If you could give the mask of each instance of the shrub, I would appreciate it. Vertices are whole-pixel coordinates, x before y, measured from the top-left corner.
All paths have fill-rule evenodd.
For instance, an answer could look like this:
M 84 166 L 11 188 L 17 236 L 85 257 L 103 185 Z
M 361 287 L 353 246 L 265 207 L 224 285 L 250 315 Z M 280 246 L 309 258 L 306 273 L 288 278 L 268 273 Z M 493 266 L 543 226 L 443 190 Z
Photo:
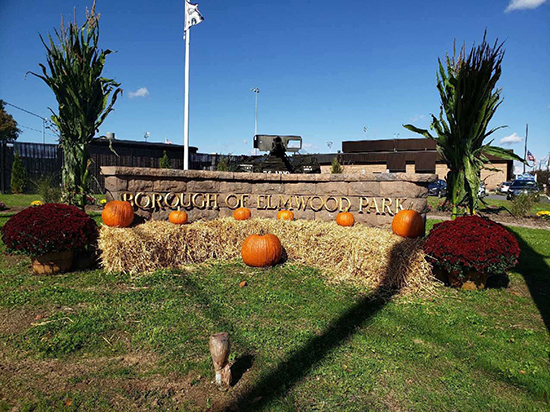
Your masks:
M 222 156 L 221 157 L 217 165 L 217 171 L 229 171 L 229 165 L 227 160 L 226 157 Z
M 449 272 L 455 272 L 462 278 L 471 270 L 489 274 L 502 274 L 512 267 L 516 265 L 520 252 L 518 243 L 514 236 L 503 226 L 488 219 L 477 216 L 466 216 L 447 221 L 435 225 L 431 231 L 424 246 L 424 250 L 428 259 L 434 266 Z
M 340 164 L 337 158 L 338 157 L 334 157 L 331 164 L 331 173 L 334 174 L 339 174 L 343 173 L 343 168 Z
M 163 151 L 163 155 L 161 158 L 159 163 L 160 167 L 160 168 L 169 169 L 171 168 L 170 161 L 166 151 Z
M 16 194 L 20 194 L 24 192 L 26 186 L 26 182 L 27 178 L 25 169 L 20 156 L 16 150 L 15 153 L 14 160 L 12 165 L 11 180 L 11 189 L 12 193 Z
M 55 183 L 55 178 L 52 176 L 43 176 L 38 180 L 33 182 L 36 187 L 38 193 L 42 198 L 44 203 L 59 203 L 61 199 L 61 187 Z
M 61 204 L 47 204 L 28 208 L 12 216 L 0 230 L 3 242 L 10 252 L 26 254 L 33 256 L 38 256 L 52 252 L 59 252 L 67 250 L 88 250 L 95 247 L 97 241 L 98 231 L 95 221 L 86 214 L 73 206 Z
M 512 205 L 511 203 L 510 211 L 514 216 L 518 217 L 522 217 L 528 215 L 531 209 L 535 203 L 539 201 L 539 194 L 532 194 L 522 193 L 516 197 L 512 201 Z

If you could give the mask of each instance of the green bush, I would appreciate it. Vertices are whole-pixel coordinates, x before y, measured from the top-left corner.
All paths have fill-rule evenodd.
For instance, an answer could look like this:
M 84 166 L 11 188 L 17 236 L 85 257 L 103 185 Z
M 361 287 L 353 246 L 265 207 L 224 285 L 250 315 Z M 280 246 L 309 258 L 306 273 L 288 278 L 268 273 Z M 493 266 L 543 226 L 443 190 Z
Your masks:
M 166 151 L 163 151 L 163 155 L 160 160 L 160 168 L 169 169 L 171 168 L 170 161 Z
M 531 209 L 535 203 L 539 201 L 539 194 L 530 194 L 522 193 L 516 197 L 512 200 L 512 204 L 510 210 L 513 215 L 517 217 L 522 217 L 528 215 Z
M 26 171 L 23 164 L 19 152 L 15 151 L 14 161 L 12 165 L 11 180 L 11 189 L 12 193 L 16 194 L 20 194 L 24 192 L 26 185 L 27 176 L 26 175 Z
M 226 157 L 222 155 L 217 165 L 217 171 L 229 171 L 229 165 Z
M 339 174 L 343 173 L 343 168 L 340 164 L 337 158 L 338 157 L 334 157 L 332 161 L 331 168 L 331 173 L 334 174 Z
M 52 176 L 44 176 L 37 181 L 33 181 L 33 183 L 36 187 L 37 193 L 42 197 L 43 203 L 59 203 L 61 200 L 62 191 L 60 186 L 55 184 L 55 178 Z

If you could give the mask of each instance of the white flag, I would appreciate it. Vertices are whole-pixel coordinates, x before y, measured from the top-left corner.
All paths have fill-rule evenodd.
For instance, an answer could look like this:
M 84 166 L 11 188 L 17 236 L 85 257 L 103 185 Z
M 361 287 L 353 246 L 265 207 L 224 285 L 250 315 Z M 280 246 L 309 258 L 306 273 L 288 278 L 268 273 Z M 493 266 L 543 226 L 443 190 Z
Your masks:
M 193 26 L 198 24 L 204 20 L 203 16 L 202 16 L 198 10 L 198 4 L 189 3 L 187 0 L 185 0 L 185 7 L 184 30 L 185 33 L 188 30 Z

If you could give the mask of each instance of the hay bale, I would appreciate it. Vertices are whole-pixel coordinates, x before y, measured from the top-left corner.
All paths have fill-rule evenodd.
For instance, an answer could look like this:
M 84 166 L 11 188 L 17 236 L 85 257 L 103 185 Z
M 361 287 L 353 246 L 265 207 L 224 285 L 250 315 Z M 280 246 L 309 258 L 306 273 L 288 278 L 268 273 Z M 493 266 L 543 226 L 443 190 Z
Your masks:
M 208 221 L 200 221 L 187 225 L 176 225 L 163 221 L 153 221 L 131 228 L 114 228 L 103 226 L 100 232 L 99 246 L 101 250 L 102 265 L 108 272 L 126 272 L 134 274 L 168 268 L 176 268 L 191 264 L 201 263 L 211 259 L 225 260 L 240 259 L 240 248 L 247 235 L 263 232 L 276 234 L 281 240 L 289 261 L 321 269 L 330 282 L 350 282 L 370 289 L 379 287 L 396 288 L 408 291 L 430 288 L 433 283 L 430 266 L 426 261 L 422 249 L 423 239 L 403 239 L 386 230 L 358 225 L 351 227 L 342 227 L 333 222 L 324 222 L 307 220 L 283 221 L 268 219 L 251 219 L 242 221 L 226 218 Z

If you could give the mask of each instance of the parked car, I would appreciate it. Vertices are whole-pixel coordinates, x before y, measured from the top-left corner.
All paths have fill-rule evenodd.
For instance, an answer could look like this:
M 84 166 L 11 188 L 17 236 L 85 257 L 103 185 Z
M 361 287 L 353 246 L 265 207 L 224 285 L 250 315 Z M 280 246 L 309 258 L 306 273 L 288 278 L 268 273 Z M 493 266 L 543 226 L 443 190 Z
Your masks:
M 447 185 L 445 181 L 440 179 L 435 182 L 430 183 L 428 186 L 428 194 L 431 195 L 440 197 L 440 198 L 445 196 L 446 194 Z
M 522 193 L 529 194 L 537 194 L 541 191 L 535 181 L 529 180 L 515 180 L 509 188 L 507 195 L 507 200 L 511 200 Z
M 480 183 L 480 185 L 478 191 L 478 197 L 481 198 L 485 197 L 487 194 L 486 185 L 485 187 L 484 183 Z
M 498 188 L 499 193 L 507 194 L 508 191 L 510 186 L 512 185 L 513 181 L 508 181 L 500 184 L 499 189 Z

